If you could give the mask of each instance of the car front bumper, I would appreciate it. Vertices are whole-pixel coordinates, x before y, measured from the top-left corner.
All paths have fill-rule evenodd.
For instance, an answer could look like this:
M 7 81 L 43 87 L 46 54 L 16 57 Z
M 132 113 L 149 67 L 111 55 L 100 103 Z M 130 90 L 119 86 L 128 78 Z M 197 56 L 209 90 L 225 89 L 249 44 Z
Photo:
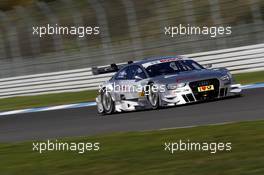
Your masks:
M 160 94 L 161 105 L 164 106 L 169 106 L 185 104 L 190 103 L 212 99 L 216 99 L 225 97 L 239 95 L 241 92 L 242 91 L 241 86 L 240 84 L 233 84 L 225 85 L 223 84 L 219 86 L 219 87 L 213 96 L 211 95 L 210 97 L 209 93 L 205 93 L 197 95 L 198 93 L 193 91 L 191 87 L 190 87 L 188 83 L 185 87 L 174 89 L 176 90 L 167 90 L 167 91 Z

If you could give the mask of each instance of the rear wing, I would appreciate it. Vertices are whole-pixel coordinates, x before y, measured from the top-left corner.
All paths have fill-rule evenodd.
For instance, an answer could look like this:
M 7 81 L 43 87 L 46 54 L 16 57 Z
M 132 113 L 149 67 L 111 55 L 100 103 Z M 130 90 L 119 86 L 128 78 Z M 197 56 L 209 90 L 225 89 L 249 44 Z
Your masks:
M 130 64 L 134 62 L 132 61 L 128 61 L 128 63 L 120 64 L 118 65 L 114 63 L 109 66 L 96 67 L 92 67 L 92 71 L 93 75 L 105 74 L 119 71 L 120 69 L 128 64 Z

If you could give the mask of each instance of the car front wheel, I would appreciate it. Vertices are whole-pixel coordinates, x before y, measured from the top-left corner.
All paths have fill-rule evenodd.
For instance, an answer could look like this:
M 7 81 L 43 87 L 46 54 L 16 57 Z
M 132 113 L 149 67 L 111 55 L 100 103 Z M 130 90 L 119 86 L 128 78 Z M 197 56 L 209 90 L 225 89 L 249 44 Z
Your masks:
M 153 85 L 155 84 L 151 83 L 148 90 L 148 95 L 147 97 L 150 104 L 153 109 L 155 109 L 159 108 L 159 95 L 158 91 L 155 91 L 153 90 L 157 88 L 152 88 L 155 86 Z
M 114 102 L 109 92 L 108 92 L 104 90 L 102 94 L 102 104 L 104 111 L 106 114 L 110 114 L 114 112 L 115 111 L 115 107 Z

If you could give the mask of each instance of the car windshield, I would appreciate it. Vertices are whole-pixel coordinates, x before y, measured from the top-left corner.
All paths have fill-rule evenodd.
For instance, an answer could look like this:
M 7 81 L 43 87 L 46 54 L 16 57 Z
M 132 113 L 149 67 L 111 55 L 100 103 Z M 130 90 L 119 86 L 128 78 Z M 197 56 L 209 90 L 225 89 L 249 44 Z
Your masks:
M 192 60 L 179 60 L 177 61 L 176 61 L 160 63 L 148 66 L 146 69 L 150 77 L 153 77 L 161 75 L 173 74 L 185 71 L 189 71 L 196 70 L 204 69 L 201 65 Z

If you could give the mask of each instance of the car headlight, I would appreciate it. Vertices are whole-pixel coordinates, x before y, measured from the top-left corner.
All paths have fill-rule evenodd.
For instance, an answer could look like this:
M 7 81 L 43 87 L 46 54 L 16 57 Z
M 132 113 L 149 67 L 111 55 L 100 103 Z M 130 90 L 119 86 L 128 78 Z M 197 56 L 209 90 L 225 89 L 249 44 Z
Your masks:
M 167 89 L 170 90 L 175 90 L 175 89 L 184 87 L 186 84 L 187 83 L 179 83 L 177 84 L 167 84 Z
M 167 89 L 169 90 L 173 90 L 177 88 L 176 84 L 167 84 Z
M 222 81 L 229 81 L 230 80 L 230 76 L 229 75 L 225 75 L 220 78 Z
M 233 76 L 232 75 L 230 72 L 227 72 L 227 76 L 228 75 L 231 80 Z

